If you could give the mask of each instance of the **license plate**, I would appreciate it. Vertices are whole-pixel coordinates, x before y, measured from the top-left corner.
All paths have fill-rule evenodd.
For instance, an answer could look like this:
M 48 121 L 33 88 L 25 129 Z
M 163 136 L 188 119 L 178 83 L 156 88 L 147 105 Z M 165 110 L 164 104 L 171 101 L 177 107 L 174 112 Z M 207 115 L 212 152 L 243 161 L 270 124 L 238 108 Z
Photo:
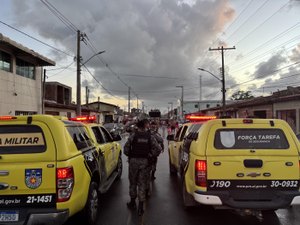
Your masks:
M 208 190 L 225 190 L 223 189 L 230 190 L 271 190 L 269 189 L 276 190 L 298 190 L 300 184 L 299 180 L 208 180 Z
M 14 211 L 4 211 L 6 212 L 0 211 L 0 222 L 14 222 L 19 220 L 19 216 L 18 212 Z

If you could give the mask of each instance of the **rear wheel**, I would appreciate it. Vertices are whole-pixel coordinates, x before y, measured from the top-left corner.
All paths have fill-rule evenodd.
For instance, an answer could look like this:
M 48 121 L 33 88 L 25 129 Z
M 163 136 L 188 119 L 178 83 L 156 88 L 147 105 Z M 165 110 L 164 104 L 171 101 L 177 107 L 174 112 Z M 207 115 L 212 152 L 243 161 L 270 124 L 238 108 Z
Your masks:
M 117 169 L 117 178 L 115 179 L 119 180 L 120 179 L 122 175 L 122 170 L 123 172 L 122 168 L 122 164 L 123 166 L 122 161 L 121 155 L 120 154 L 118 161 L 116 171 Z
M 183 179 L 182 184 L 182 194 L 183 206 L 185 210 L 187 210 L 192 207 L 196 205 L 194 198 L 188 193 L 186 189 L 186 185 L 184 177 L 181 179 Z
M 90 184 L 89 190 L 88 197 L 85 208 L 83 212 L 83 216 L 85 220 L 90 225 L 95 225 L 97 221 L 97 219 L 99 215 L 99 197 L 98 186 L 96 182 L 92 181 Z
M 170 154 L 169 157 L 169 172 L 171 176 L 175 176 L 177 174 L 177 170 L 176 169 L 171 163 Z

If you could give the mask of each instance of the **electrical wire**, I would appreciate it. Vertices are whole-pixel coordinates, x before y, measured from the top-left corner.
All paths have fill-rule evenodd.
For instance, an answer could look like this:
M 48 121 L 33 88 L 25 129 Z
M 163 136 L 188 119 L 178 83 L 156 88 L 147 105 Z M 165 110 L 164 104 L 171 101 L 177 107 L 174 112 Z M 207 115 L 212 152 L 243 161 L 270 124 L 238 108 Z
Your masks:
M 76 32 L 78 30 L 79 30 L 76 26 L 61 13 L 60 13 L 58 9 L 46 0 L 40 0 L 56 17 L 68 27 L 71 31 Z
M 2 21 L 0 21 L 3 25 L 5 25 L 10 28 L 28 37 L 44 45 L 53 49 L 58 52 L 62 53 L 73 58 L 75 56 L 70 53 L 65 52 L 59 49 L 36 38 L 18 29 Z

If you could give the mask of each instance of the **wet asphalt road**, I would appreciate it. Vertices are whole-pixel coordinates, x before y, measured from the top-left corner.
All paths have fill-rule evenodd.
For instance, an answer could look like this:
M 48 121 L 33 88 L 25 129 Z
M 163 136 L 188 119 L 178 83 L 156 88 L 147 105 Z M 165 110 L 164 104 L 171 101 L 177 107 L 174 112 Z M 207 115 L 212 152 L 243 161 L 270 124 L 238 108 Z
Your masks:
M 169 176 L 168 159 L 168 154 L 166 150 L 159 158 L 156 179 L 152 185 L 152 194 L 146 203 L 146 210 L 143 218 L 138 218 L 136 211 L 127 210 L 126 203 L 129 199 L 128 190 L 128 168 L 127 159 L 123 154 L 123 174 L 121 180 L 116 182 L 108 192 L 101 196 L 100 216 L 97 225 L 135 225 L 139 224 L 152 225 L 298 225 L 300 222 L 300 206 L 292 207 L 288 209 L 282 209 L 265 215 L 261 218 L 254 216 L 245 216 L 229 210 L 215 210 L 209 207 L 195 207 L 186 211 L 183 209 L 181 200 L 179 179 Z M 84 224 L 84 221 L 81 221 L 75 216 L 68 221 L 65 225 Z M 122 140 L 121 144 L 125 143 L 126 138 Z M 167 147 L 167 143 L 165 143 L 165 150 Z

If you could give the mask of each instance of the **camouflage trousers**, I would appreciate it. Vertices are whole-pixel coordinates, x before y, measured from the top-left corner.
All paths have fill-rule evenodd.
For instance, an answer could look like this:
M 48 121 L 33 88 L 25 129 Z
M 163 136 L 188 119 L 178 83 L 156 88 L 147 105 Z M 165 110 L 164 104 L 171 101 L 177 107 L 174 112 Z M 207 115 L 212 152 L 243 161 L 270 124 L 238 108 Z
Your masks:
M 150 174 L 149 170 L 148 159 L 142 158 L 130 158 L 129 161 L 129 194 L 132 199 L 138 198 L 139 201 L 145 201 L 146 199 L 146 191 L 148 183 L 150 179 Z

